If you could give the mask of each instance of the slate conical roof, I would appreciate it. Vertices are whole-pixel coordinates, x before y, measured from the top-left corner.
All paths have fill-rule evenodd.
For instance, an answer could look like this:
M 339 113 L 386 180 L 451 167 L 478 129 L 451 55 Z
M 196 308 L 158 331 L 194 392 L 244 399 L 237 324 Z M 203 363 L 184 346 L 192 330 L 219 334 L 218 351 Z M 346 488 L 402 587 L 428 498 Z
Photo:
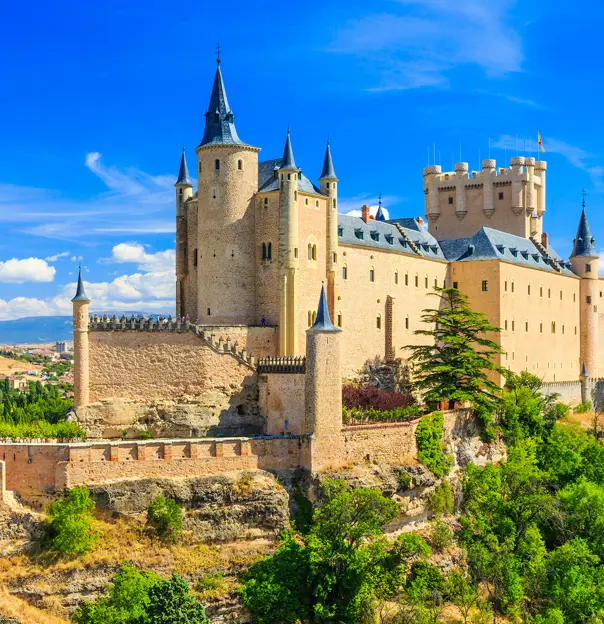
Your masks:
M 90 303 L 90 299 L 87 296 L 84 289 L 84 285 L 82 277 L 82 270 L 80 265 L 79 270 L 77 288 L 76 293 L 71 302 L 85 302 Z
M 185 153 L 185 148 L 183 147 L 178 177 L 176 185 L 186 185 L 193 186 L 192 182 L 189 176 Z
M 381 205 L 379 205 L 376 214 L 375 219 L 378 221 L 384 221 L 386 220 Z
M 227 97 L 220 65 L 220 61 L 218 61 L 214 82 L 210 99 L 208 110 L 205 114 L 206 122 L 204 133 L 200 146 L 212 144 L 219 145 L 244 144 L 239 138 L 236 131 L 234 123 L 234 116 L 230 108 Z
M 330 317 L 324 286 L 322 286 L 316 320 L 313 326 L 307 331 L 335 332 L 339 332 L 340 330 L 332 324 Z
M 330 146 L 330 142 L 328 140 L 322 172 L 319 179 L 337 179 L 334 168 L 331 152 Z
M 591 234 L 584 207 L 582 211 L 576 236 L 574 240 L 573 250 L 570 257 L 584 256 L 587 257 L 597 257 L 598 255 L 595 246 L 595 240 Z
M 289 128 L 288 131 L 285 145 L 281 165 L 281 169 L 298 169 L 295 162 L 291 141 Z
M 588 374 L 585 362 L 583 362 L 582 367 L 581 376 L 585 378 L 589 377 L 588 376 Z

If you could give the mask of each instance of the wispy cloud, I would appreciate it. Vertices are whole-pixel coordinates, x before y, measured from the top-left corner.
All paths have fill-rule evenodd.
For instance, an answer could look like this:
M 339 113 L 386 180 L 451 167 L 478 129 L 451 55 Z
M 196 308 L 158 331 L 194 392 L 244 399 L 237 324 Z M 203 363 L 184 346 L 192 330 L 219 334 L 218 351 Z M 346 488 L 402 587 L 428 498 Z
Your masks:
M 516 0 L 504 0 L 494 3 L 483 0 L 466 0 L 457 3 L 446 0 L 398 0 L 401 12 L 375 13 L 347 22 L 336 36 L 329 49 L 334 53 L 347 54 L 366 60 L 380 59 L 373 65 L 381 72 L 377 83 L 369 88 L 376 91 L 399 90 L 430 86 L 442 87 L 448 84 L 450 71 L 457 66 L 472 65 L 480 68 L 490 77 L 521 71 L 523 58 L 521 37 L 513 26 L 509 14 Z
M 48 262 L 57 262 L 59 259 L 71 256 L 69 251 L 65 251 L 47 257 L 44 259 Z

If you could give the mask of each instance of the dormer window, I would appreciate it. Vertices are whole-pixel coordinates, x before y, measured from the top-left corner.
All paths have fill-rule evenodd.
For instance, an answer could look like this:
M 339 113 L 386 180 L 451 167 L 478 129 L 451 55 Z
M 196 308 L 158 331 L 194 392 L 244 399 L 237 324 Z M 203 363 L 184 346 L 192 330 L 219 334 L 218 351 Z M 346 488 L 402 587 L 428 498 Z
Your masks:
M 523 258 L 528 260 L 529 253 L 526 251 L 522 251 L 521 253 L 523 257 Z
M 532 254 L 532 256 L 534 260 L 534 261 L 538 263 L 540 258 L 541 257 L 537 254 Z
M 388 234 L 384 236 L 386 240 L 391 246 L 393 244 L 393 240 L 394 240 L 392 235 Z
M 298 172 L 297 177 L 298 180 L 301 180 L 302 176 L 301 172 Z
M 338 229 L 338 236 L 341 237 L 343 236 L 343 227 L 339 226 Z
M 402 239 L 399 239 L 400 244 L 405 248 L 407 248 L 407 242 L 406 240 L 401 238 Z
M 438 247 L 436 246 L 431 246 L 430 248 L 433 253 L 437 254 L 438 252 Z
M 355 229 L 355 235 L 359 240 L 363 240 L 364 236 L 364 234 L 362 230 L 360 229 Z
M 371 238 L 375 241 L 379 241 L 379 233 L 376 231 L 374 230 L 370 232 Z
M 505 249 L 504 245 L 497 245 L 497 250 L 502 254 L 504 254 L 505 250 Z
M 517 248 L 510 248 L 510 251 L 515 258 L 516 256 L 517 258 L 518 252 Z

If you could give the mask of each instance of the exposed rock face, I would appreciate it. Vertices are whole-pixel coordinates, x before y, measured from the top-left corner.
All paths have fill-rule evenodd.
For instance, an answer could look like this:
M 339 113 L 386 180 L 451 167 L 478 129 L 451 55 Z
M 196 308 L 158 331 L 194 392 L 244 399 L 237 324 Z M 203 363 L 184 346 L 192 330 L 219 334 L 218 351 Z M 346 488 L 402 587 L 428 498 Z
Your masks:
M 218 542 L 274 536 L 289 525 L 289 498 L 285 489 L 278 483 L 273 475 L 263 471 L 229 473 L 208 477 L 157 479 L 126 480 L 90 486 L 91 493 L 99 509 L 127 516 L 142 516 L 154 499 L 161 495 L 174 499 L 184 510 L 183 529 L 191 532 L 195 540 L 207 542 Z

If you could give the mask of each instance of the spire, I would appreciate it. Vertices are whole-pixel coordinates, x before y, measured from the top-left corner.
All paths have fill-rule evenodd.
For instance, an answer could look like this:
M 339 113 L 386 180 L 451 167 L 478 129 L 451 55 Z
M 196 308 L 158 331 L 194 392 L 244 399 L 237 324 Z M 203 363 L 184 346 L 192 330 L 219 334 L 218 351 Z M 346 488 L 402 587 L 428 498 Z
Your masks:
M 582 366 L 581 375 L 582 377 L 587 378 L 588 378 L 588 374 L 585 362 L 583 362 Z
M 386 221 L 385 216 L 382 209 L 382 197 L 381 193 L 380 193 L 378 201 L 378 209 L 375 217 L 376 221 Z
M 318 309 L 315 324 L 307 331 L 339 332 L 340 330 L 332 324 L 330 317 L 324 286 L 322 285 Z
M 177 181 L 175 185 L 184 185 L 193 186 L 193 185 L 189 176 L 185 153 L 185 148 L 183 144 L 180 166 L 178 177 Z
M 574 242 L 571 258 L 579 256 L 590 257 L 597 257 L 598 254 L 595 248 L 595 239 L 592 237 L 585 210 L 585 202 L 583 197 L 582 207 L 583 206 L 579 224 Z
M 291 141 L 289 127 L 288 129 L 287 136 L 282 159 L 281 165 L 280 169 L 290 169 L 297 170 L 298 168 L 295 162 Z
M 75 296 L 72 300 L 72 302 L 81 302 L 90 303 L 90 299 L 87 296 L 84 289 L 84 285 L 82 277 L 82 270 L 80 264 L 79 269 L 77 288 Z
M 331 154 L 330 143 L 328 139 L 323 168 L 321 175 L 319 179 L 337 179 L 334 168 Z
M 219 145 L 228 144 L 235 144 L 244 145 L 237 135 L 234 123 L 234 116 L 229 105 L 223 80 L 220 61 L 220 57 L 217 58 L 217 67 L 213 86 L 207 113 L 205 113 L 206 123 L 203 137 L 200 146 L 211 144 Z

